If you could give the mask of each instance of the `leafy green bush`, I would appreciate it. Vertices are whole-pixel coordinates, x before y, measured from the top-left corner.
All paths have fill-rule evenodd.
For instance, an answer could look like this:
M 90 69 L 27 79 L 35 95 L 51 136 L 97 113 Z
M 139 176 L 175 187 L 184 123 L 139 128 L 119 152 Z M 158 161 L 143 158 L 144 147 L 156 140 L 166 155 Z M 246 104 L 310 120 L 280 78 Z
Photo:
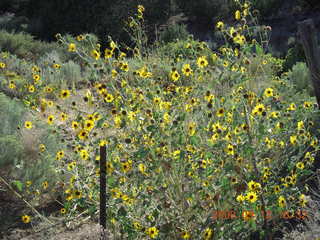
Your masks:
M 175 41 L 178 39 L 183 41 L 187 40 L 189 36 L 189 31 L 188 33 L 186 25 L 182 24 L 172 24 L 174 25 L 169 25 L 165 30 L 161 32 L 159 36 L 159 40 L 165 43 L 167 43 Z
M 288 74 L 288 76 L 289 80 L 293 83 L 298 93 L 299 92 L 304 91 L 304 90 L 312 96 L 314 95 L 313 92 L 313 88 L 308 67 L 307 67 L 306 63 L 302 62 L 299 62 L 295 64 L 292 69 Z
M 54 156 L 49 148 L 53 146 L 59 148 L 59 144 L 48 144 L 40 137 L 52 135 L 43 126 L 48 124 L 57 132 L 63 132 L 65 138 L 71 143 L 60 147 L 56 155 L 55 170 L 59 173 L 67 173 L 71 180 L 59 188 L 66 218 L 77 216 L 83 211 L 94 216 L 99 204 L 99 146 L 106 145 L 108 151 L 106 168 L 108 175 L 108 229 L 121 234 L 121 239 L 141 239 L 146 237 L 162 239 L 253 239 L 252 234 L 260 234 L 254 238 L 270 239 L 285 223 L 281 216 L 287 210 L 293 213 L 308 202 L 305 198 L 305 179 L 311 175 L 316 153 L 319 149 L 318 139 L 310 133 L 310 127 L 314 125 L 313 116 L 318 115 L 313 98 L 298 95 L 286 79 L 281 79 L 275 74 L 281 71 L 281 61 L 266 54 L 260 44 L 245 40 L 251 38 L 245 29 L 243 21 L 237 36 L 232 38 L 234 45 L 227 43 L 214 52 L 204 43 L 192 39 L 169 43 L 156 49 L 152 54 L 135 54 L 133 58 L 122 57 L 101 59 L 99 47 L 86 49 L 78 47 L 76 39 L 59 39 L 66 48 L 70 47 L 96 75 L 94 87 L 70 92 L 63 86 L 53 90 L 61 98 L 53 103 L 58 108 L 42 110 L 44 125 L 34 121 L 34 125 L 44 130 L 23 129 L 21 138 L 28 153 L 27 160 L 18 162 L 19 169 L 26 169 L 30 166 L 37 166 L 41 173 L 46 171 L 45 165 L 38 166 L 36 146 L 41 142 L 47 150 L 40 153 L 49 170 Z M 43 63 L 42 78 L 47 77 L 52 61 L 60 61 L 53 53 Z M 47 97 L 39 88 L 25 97 Z M 216 211 L 228 211 L 228 216 L 221 221 L 222 216 L 215 218 Z M 223 35 L 227 38 L 234 29 L 220 27 Z M 76 98 L 84 99 L 85 104 L 68 104 Z M 256 82 L 255 89 L 246 87 L 247 81 Z M 61 68 L 55 68 L 57 77 L 66 63 L 61 62 Z M 272 214 L 272 221 L 267 222 L 265 212 Z M 48 179 L 39 173 L 40 182 Z M 141 43 L 141 35 L 137 35 L 136 41 Z M 32 116 L 26 116 L 26 120 L 32 121 Z M 140 15 L 144 8 L 139 5 Z M 40 110 L 43 101 L 38 101 Z

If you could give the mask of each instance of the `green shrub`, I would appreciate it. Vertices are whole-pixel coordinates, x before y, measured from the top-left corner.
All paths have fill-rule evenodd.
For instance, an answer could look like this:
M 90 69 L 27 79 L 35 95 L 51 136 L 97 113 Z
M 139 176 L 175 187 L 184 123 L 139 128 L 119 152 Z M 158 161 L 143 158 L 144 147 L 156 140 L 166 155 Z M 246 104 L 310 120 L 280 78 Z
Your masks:
M 41 73 L 43 77 L 43 81 L 48 85 L 54 85 L 56 86 L 64 81 L 65 80 L 60 77 L 61 75 L 61 69 L 54 69 L 53 66 L 55 64 L 59 64 L 61 67 L 63 63 L 57 51 L 53 50 L 52 52 L 48 53 L 47 53 L 42 57 L 39 60 L 37 65 L 41 68 Z
M 159 40 L 165 43 L 173 42 L 177 40 L 177 39 L 182 40 L 184 41 L 188 39 L 189 35 L 189 33 L 187 30 L 187 29 L 186 25 L 182 24 L 174 24 L 169 26 L 159 34 Z
M 305 61 L 305 57 L 303 49 L 301 44 L 298 44 L 288 50 L 283 66 L 283 70 L 286 71 L 290 70 L 297 62 L 300 62 Z
M 31 181 L 37 186 L 41 185 L 45 181 L 52 183 L 57 179 L 55 168 L 54 169 L 56 158 L 55 160 L 55 155 L 58 150 L 59 146 L 59 142 L 57 140 L 57 136 L 50 134 L 52 130 L 44 124 L 37 124 L 34 128 L 33 132 L 30 132 L 30 130 L 23 130 L 19 132 L 19 140 L 22 144 L 23 148 L 23 158 L 19 158 L 15 159 L 14 166 L 12 166 L 12 172 L 11 176 L 22 181 L 22 182 Z M 45 151 L 41 152 L 39 148 L 40 144 L 43 144 L 45 147 Z
M 61 79 L 63 79 L 69 87 L 70 86 L 75 86 L 77 82 L 81 81 L 83 79 L 81 73 L 81 69 L 80 65 L 70 60 L 62 66 L 61 71 Z
M 16 97 L 21 99 L 24 95 L 27 89 L 24 87 L 32 81 L 32 76 L 31 71 L 33 64 L 23 59 L 19 59 L 18 57 L 7 52 L 3 52 L 0 57 L 0 61 L 6 64 L 6 66 L 0 73 L 0 91 L 11 97 Z M 19 91 L 15 91 L 15 89 L 10 89 L 9 86 L 10 83 L 14 83 L 14 84 Z
M 43 81 L 47 84 L 58 87 L 59 86 L 66 86 L 64 87 L 72 86 L 76 86 L 78 81 L 79 83 L 83 78 L 81 73 L 81 69 L 80 65 L 72 60 L 68 60 L 66 63 L 61 60 L 61 55 L 57 51 L 53 51 L 48 53 L 39 60 L 38 65 L 42 71 Z M 53 66 L 55 64 L 59 64 L 61 67 L 58 69 L 54 69 Z
M 198 55 L 202 53 L 203 54 L 206 52 L 210 52 L 210 51 L 206 43 L 193 40 L 194 39 L 190 39 L 188 40 L 180 40 L 168 43 L 163 45 L 157 49 L 159 54 L 162 55 L 169 57 L 174 59 L 184 57 L 189 59 L 193 59 Z
M 0 168 L 6 168 L 7 172 L 11 178 L 23 182 L 29 180 L 35 183 L 41 183 L 45 179 L 54 179 L 55 173 L 53 169 L 55 158 L 55 154 L 59 146 L 57 141 L 57 137 L 50 134 L 50 130 L 44 125 L 38 125 L 31 115 L 26 116 L 26 110 L 22 103 L 15 99 L 11 99 L 2 93 L 0 93 L 0 120 L 2 124 L 0 131 Z M 30 130 L 24 128 L 24 121 L 32 121 L 35 126 Z M 46 149 L 44 152 L 40 153 L 39 148 L 40 143 L 44 144 Z
M 293 83 L 297 91 L 298 92 L 307 91 L 312 97 L 313 95 L 313 88 L 308 67 L 307 67 L 306 63 L 302 62 L 299 62 L 295 64 L 292 69 L 288 74 L 288 76 L 289 80 Z
M 61 60 L 61 55 L 55 50 L 52 51 L 47 53 L 39 59 L 38 64 L 39 66 L 44 67 L 48 67 L 46 66 L 54 64 L 56 63 L 61 65 L 63 62 L 62 58 Z
M 17 129 L 26 110 L 25 109 L 23 105 L 18 100 L 12 99 L 9 98 L 2 93 L 0 93 L 0 110 L 1 114 L 0 117 L 1 125 L 0 132 L 1 136 L 10 135 L 12 135 L 16 133 Z
M 23 147 L 21 143 L 19 141 L 18 137 L 14 135 L 8 135 L 4 136 L 0 136 L 0 155 L 1 153 L 0 162 L 0 168 L 4 167 L 18 161 L 18 159 L 21 159 L 23 155 Z
M 0 50 L 9 52 L 17 56 L 17 57 L 31 60 L 35 60 L 44 54 L 60 47 L 56 43 L 47 43 L 40 41 L 35 40 L 33 36 L 29 34 L 21 32 L 19 33 L 10 33 L 4 30 L 0 30 Z
M 9 13 L 0 16 L 0 29 L 2 29 L 8 31 L 24 31 L 26 30 L 28 26 L 27 24 L 28 20 L 27 18 L 22 16 L 16 17 L 15 18 L 14 14 L 9 14 Z
M 12 100 L 6 96 L 2 93 L 0 93 L 0 110 L 1 114 L 0 116 L 0 120 L 2 124 L 0 130 L 0 167 L 6 166 L 7 164 L 11 164 L 22 157 L 23 153 L 23 147 L 17 135 L 17 127 L 20 125 L 21 119 L 26 110 L 25 109 L 22 104 L 15 100 Z

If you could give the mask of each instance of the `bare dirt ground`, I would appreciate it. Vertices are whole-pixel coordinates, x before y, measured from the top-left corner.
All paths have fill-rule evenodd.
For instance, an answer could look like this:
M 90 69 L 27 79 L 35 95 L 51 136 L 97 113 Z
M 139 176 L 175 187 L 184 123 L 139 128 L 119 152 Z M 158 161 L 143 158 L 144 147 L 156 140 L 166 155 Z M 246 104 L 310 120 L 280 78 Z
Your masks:
M 98 224 L 94 223 L 86 223 L 75 228 L 71 230 L 63 226 L 57 227 L 53 227 L 37 233 L 34 233 L 32 229 L 23 229 L 17 228 L 13 230 L 7 234 L 2 236 L 1 240 L 41 240 L 45 239 L 50 240 L 100 240 L 100 228 Z

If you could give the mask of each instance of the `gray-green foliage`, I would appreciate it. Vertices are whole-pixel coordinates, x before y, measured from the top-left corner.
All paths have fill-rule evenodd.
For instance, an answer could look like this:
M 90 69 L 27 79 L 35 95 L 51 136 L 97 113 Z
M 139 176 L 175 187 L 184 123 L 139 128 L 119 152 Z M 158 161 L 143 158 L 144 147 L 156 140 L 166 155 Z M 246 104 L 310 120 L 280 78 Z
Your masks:
M 59 148 L 59 144 L 56 135 L 50 134 L 50 129 L 43 124 L 38 123 L 37 129 L 41 129 L 41 131 L 35 133 L 33 136 L 29 135 L 24 136 L 25 140 L 24 141 L 24 158 L 20 161 L 15 163 L 15 170 L 13 176 L 25 182 L 26 181 L 31 180 L 34 184 L 39 185 L 46 180 L 51 183 L 58 178 L 54 169 L 56 159 L 55 158 L 55 154 Z M 44 144 L 46 148 L 44 152 L 40 153 L 39 148 L 39 144 Z M 27 150 L 31 147 L 30 144 L 25 142 L 26 141 L 31 141 L 34 145 L 32 150 L 28 152 Z
M 37 65 L 41 68 L 41 74 L 43 77 L 43 82 L 48 85 L 52 85 L 59 86 L 62 82 L 63 84 L 64 79 L 61 78 L 61 75 L 60 70 L 56 70 L 53 68 L 53 64 L 57 64 L 62 65 L 61 57 L 57 51 L 54 50 L 48 53 L 47 53 L 40 58 Z
M 13 135 L 17 132 L 17 127 L 21 124 L 21 120 L 26 110 L 23 105 L 18 100 L 9 98 L 2 93 L 0 93 L 0 113 L 1 111 L 0 118 L 1 125 L 0 132 L 1 136 L 8 135 Z
M 37 59 L 42 56 L 46 53 L 52 51 L 53 49 L 57 49 L 60 47 L 55 43 L 46 43 L 41 41 L 35 40 L 33 36 L 29 34 L 23 32 L 15 33 L 10 33 L 4 30 L 0 30 L 0 51 L 7 51 L 17 56 L 17 57 L 26 59 L 33 60 Z
M 288 75 L 288 79 L 292 82 L 298 92 L 307 91 L 312 97 L 313 95 L 313 88 L 308 67 L 307 67 L 306 63 L 302 62 L 298 62 L 293 66 L 291 71 L 289 71 Z
M 80 65 L 70 60 L 66 63 L 65 63 L 61 69 L 61 77 L 66 81 L 67 85 L 71 86 L 75 86 L 77 82 L 81 81 L 82 79 L 81 73 L 81 69 Z
M 23 155 L 23 147 L 21 143 L 16 135 L 1 135 L 0 138 L 0 168 L 5 167 L 19 161 L 19 159 L 21 159 Z
M 80 65 L 71 60 L 65 63 L 61 63 L 61 62 L 57 55 L 56 61 L 52 61 L 53 54 L 49 54 L 48 58 L 44 58 L 42 62 L 39 65 L 41 66 L 43 77 L 43 81 L 47 84 L 48 84 L 52 86 L 63 87 L 74 87 L 83 79 Z M 51 66 L 55 63 L 61 65 L 60 69 L 55 69 Z
M 38 65 L 42 67 L 45 66 L 51 65 L 55 63 L 60 64 L 62 63 L 61 56 L 56 50 L 52 50 L 52 51 L 45 54 L 39 59 L 38 64 Z
M 49 179 L 53 180 L 55 176 L 54 168 L 55 154 L 59 146 L 56 136 L 51 134 L 49 129 L 31 116 L 26 117 L 26 110 L 23 104 L 16 99 L 11 99 L 4 94 L 0 92 L 0 119 L 1 123 L 0 134 L 0 168 L 5 168 L 10 175 L 11 178 L 23 181 L 30 180 L 35 183 L 40 183 L 45 179 Z M 34 125 L 32 130 L 24 129 L 24 121 L 31 120 Z M 39 144 L 41 143 L 45 145 L 46 149 L 43 153 L 39 154 Z
M 1 111 L 0 119 L 1 123 L 0 134 L 0 168 L 8 164 L 13 163 L 22 157 L 23 153 L 23 148 L 22 144 L 19 140 L 17 133 L 17 127 L 21 124 L 21 119 L 25 112 L 23 105 L 16 100 L 12 100 L 6 96 L 2 93 L 0 93 L 0 113 Z
M 77 61 L 69 60 L 65 62 L 63 61 L 67 58 L 54 50 L 52 52 L 48 53 L 41 58 L 38 63 L 42 70 L 42 74 L 44 82 L 53 86 L 66 87 L 74 87 L 78 85 L 78 83 L 84 79 L 85 69 L 82 70 L 80 66 Z M 58 64 L 62 67 L 58 69 L 52 68 L 53 64 Z
M 18 89 L 23 89 L 25 85 L 29 85 L 32 81 L 31 67 L 34 65 L 29 62 L 23 59 L 19 59 L 17 56 L 10 54 L 6 54 L 9 55 L 5 58 L 1 59 L 1 61 L 5 62 L 6 66 L 7 66 L 3 74 L 0 75 L 0 91 L 6 94 L 7 96 L 20 98 L 23 96 L 24 92 L 20 91 L 15 91 L 8 88 L 8 86 L 11 81 L 14 82 Z
M 10 13 L 7 13 L 0 16 L 0 29 L 2 29 L 8 31 L 24 31 L 27 29 L 28 25 L 28 20 L 26 17 L 22 16 L 20 16 L 16 17 L 14 14 Z

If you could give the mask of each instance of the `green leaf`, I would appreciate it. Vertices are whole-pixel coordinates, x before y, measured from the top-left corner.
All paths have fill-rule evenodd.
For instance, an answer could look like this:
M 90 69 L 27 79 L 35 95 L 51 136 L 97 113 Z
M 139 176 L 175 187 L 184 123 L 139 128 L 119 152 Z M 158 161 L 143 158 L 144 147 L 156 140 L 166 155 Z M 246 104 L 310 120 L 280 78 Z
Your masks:
M 155 125 L 151 125 L 147 127 L 146 126 L 146 130 L 153 133 L 157 130 L 157 127 Z
M 107 175 L 107 183 L 110 187 L 111 186 L 114 184 L 115 180 L 113 177 L 108 177 Z
M 314 172 L 311 170 L 307 169 L 303 169 L 301 172 L 302 175 L 310 175 Z
M 179 136 L 179 140 L 178 141 L 179 145 L 184 145 L 185 143 L 185 139 L 184 134 L 180 134 Z
M 105 120 L 105 118 L 101 118 L 100 121 L 99 119 L 96 125 L 97 128 L 101 128 L 101 127 Z
M 265 125 L 261 124 L 259 126 L 259 134 L 260 134 L 259 138 L 262 139 L 266 134 L 266 129 Z
M 255 149 L 252 147 L 248 145 L 247 147 L 246 145 L 246 148 L 244 150 L 246 154 L 246 156 L 250 156 L 254 153 Z
M 193 145 L 198 145 L 200 141 L 200 138 L 196 136 L 192 136 L 191 135 L 190 140 Z
M 180 159 L 184 159 L 186 154 L 186 152 L 185 151 L 181 151 L 180 154 Z
M 13 183 L 12 184 L 17 187 L 19 191 L 22 191 L 23 185 L 24 184 L 20 181 L 16 180 L 11 182 Z
M 230 184 L 228 178 L 224 177 L 226 178 L 222 178 L 221 183 L 221 189 L 223 190 L 227 190 L 228 189 Z
M 252 229 L 254 232 L 257 228 L 257 226 L 254 220 L 251 220 L 249 221 Z
M 208 158 L 209 159 L 213 157 L 213 154 L 210 152 L 206 152 L 205 156 L 206 160 Z
M 255 44 L 255 49 L 257 54 L 259 55 L 263 55 L 264 54 L 264 50 L 263 49 L 259 44 Z
M 252 49 L 252 45 L 247 45 L 249 46 L 244 47 L 242 50 L 243 53 L 251 53 Z
M 186 117 L 186 113 L 182 113 L 179 117 L 180 121 L 183 122 L 184 121 Z
M 142 147 L 138 150 L 138 151 L 134 153 L 134 158 L 145 158 L 149 152 L 149 150 Z
M 151 155 L 153 159 L 156 159 L 156 154 L 155 149 L 151 149 L 150 152 Z

